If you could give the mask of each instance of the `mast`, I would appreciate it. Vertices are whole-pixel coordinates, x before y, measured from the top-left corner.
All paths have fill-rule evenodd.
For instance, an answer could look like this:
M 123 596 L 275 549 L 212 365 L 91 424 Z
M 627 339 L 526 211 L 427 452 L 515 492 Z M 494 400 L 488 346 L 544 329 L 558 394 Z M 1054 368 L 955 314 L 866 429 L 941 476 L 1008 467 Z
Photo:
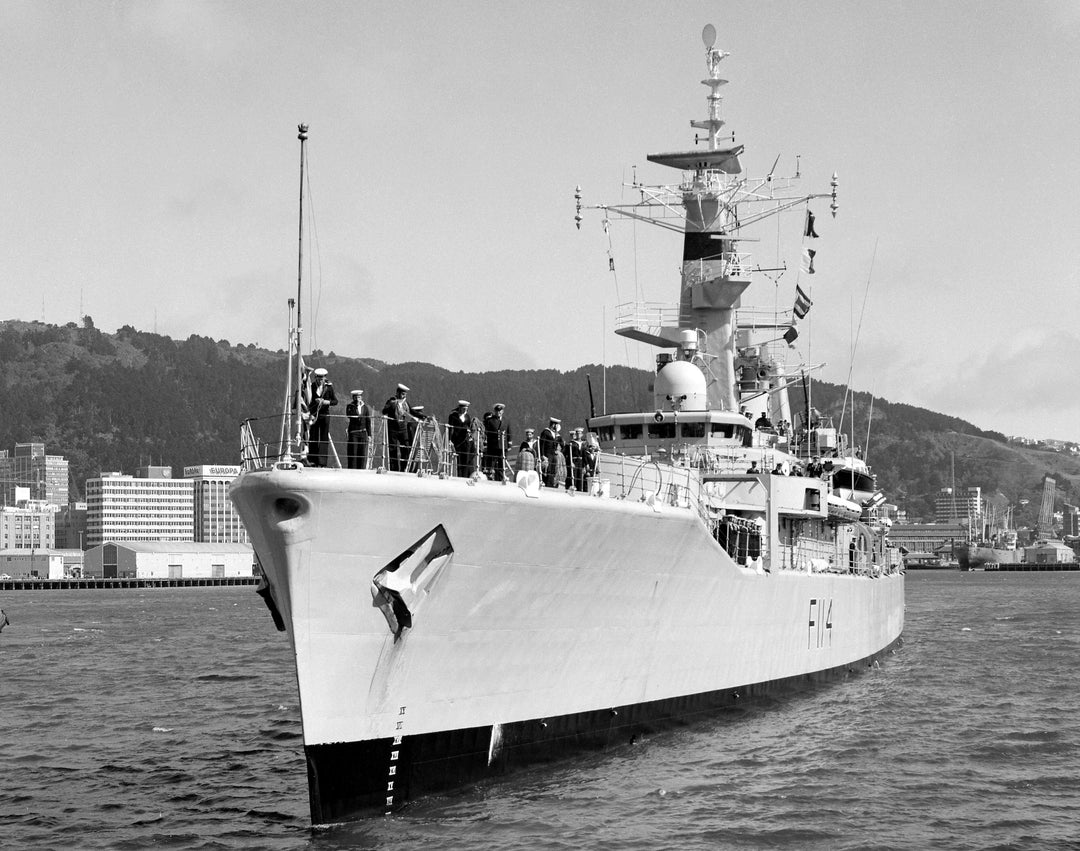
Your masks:
M 706 151 L 648 155 L 649 161 L 679 169 L 693 169 L 680 186 L 685 214 L 685 223 L 679 306 L 679 342 L 683 344 L 683 359 L 699 355 L 706 380 L 708 408 L 732 411 L 738 410 L 738 390 L 734 373 L 736 346 L 734 317 L 741 296 L 751 283 L 749 256 L 737 254 L 732 236 L 740 227 L 729 190 L 730 176 L 742 173 L 739 155 L 744 149 L 730 139 L 721 144 L 720 132 L 725 123 L 720 116 L 722 100 L 719 90 L 728 82 L 720 77 L 720 62 L 730 54 L 715 47 L 716 30 L 708 24 L 702 34 L 709 76 L 700 82 L 711 90 L 707 96 L 708 116 L 704 121 L 691 120 L 691 126 L 706 131 L 705 139 L 695 136 L 695 142 L 706 141 Z M 686 350 L 689 331 L 695 345 L 693 355 Z
M 708 150 L 716 152 L 719 148 L 719 132 L 725 123 L 720 117 L 720 107 L 723 99 L 718 90 L 729 81 L 719 78 L 719 62 L 729 54 L 722 50 L 714 48 L 716 33 L 715 27 L 709 23 L 703 30 L 702 37 L 707 53 L 707 66 L 710 72 L 709 78 L 701 82 L 710 87 L 710 93 L 707 97 L 709 116 L 705 121 L 691 121 L 691 126 L 708 131 Z
M 682 171 L 680 183 L 655 187 L 633 181 L 632 188 L 642 195 L 639 201 L 623 204 L 583 205 L 580 188 L 575 191 L 576 210 L 575 221 L 580 226 L 582 209 L 596 209 L 605 212 L 605 228 L 611 214 L 683 233 L 683 252 L 679 301 L 670 307 L 646 303 L 622 304 L 617 308 L 616 334 L 676 352 L 658 357 L 658 371 L 673 360 L 690 362 L 700 370 L 706 382 L 701 404 L 710 410 L 739 411 L 740 398 L 750 392 L 767 409 L 771 393 L 783 383 L 752 340 L 754 335 L 788 329 L 790 321 L 755 319 L 741 331 L 736 326 L 736 311 L 755 271 L 783 271 L 787 266 L 767 270 L 753 264 L 750 253 L 738 249 L 745 227 L 805 205 L 810 199 L 830 197 L 836 214 L 836 184 L 830 194 L 788 194 L 800 176 L 751 178 L 744 175 L 740 157 L 744 149 L 723 126 L 720 89 L 729 82 L 720 76 L 720 62 L 730 54 L 715 47 L 716 31 L 711 24 L 701 33 L 706 52 L 707 117 L 689 123 L 701 132 L 694 139 L 702 148 L 647 155 L 648 161 Z M 666 407 L 663 398 L 657 398 L 657 407 Z
M 303 452 L 303 417 L 302 413 L 303 391 L 303 372 L 304 366 L 301 351 L 301 338 L 303 246 L 303 226 L 304 184 L 306 160 L 306 146 L 308 125 L 301 123 L 298 127 L 298 138 L 300 142 L 300 172 L 298 234 L 298 264 L 296 310 L 296 322 L 294 340 L 297 356 L 295 382 L 295 443 L 298 454 Z

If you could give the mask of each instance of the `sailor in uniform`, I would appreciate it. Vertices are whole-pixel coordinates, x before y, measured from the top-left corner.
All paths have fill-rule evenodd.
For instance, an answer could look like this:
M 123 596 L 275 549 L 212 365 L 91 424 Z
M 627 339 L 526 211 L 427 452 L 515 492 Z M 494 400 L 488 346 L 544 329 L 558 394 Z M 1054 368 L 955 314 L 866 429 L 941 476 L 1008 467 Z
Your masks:
M 363 389 L 352 390 L 352 401 L 346 405 L 346 414 L 348 418 L 347 433 L 347 461 L 349 469 L 367 469 L 368 448 L 372 432 L 372 408 L 363 401 Z
M 568 490 L 572 488 L 584 492 L 584 451 L 585 445 L 583 437 L 585 431 L 581 428 L 575 428 L 572 433 L 571 439 L 566 446 L 566 457 L 568 474 L 567 485 Z
M 532 454 L 535 460 L 540 458 L 540 453 L 539 442 L 535 435 L 535 430 L 531 428 L 525 429 L 525 437 L 519 449 L 528 449 Z
M 562 440 L 559 434 L 561 427 L 561 420 L 551 416 L 548 426 L 541 431 L 538 441 L 544 485 L 550 487 L 554 487 L 556 482 L 556 455 L 561 455 L 561 448 Z
M 508 422 L 502 417 L 506 406 L 502 403 L 497 403 L 493 408 L 492 412 L 484 417 L 485 435 L 485 453 L 484 466 L 489 469 L 492 479 L 496 481 L 503 481 L 506 467 L 506 454 L 507 446 L 511 440 L 511 431 Z
M 598 474 L 599 464 L 599 452 L 600 450 L 598 438 L 595 434 L 590 432 L 587 436 L 584 442 L 582 473 L 582 490 L 587 490 L 590 478 L 594 477 Z
M 329 435 L 329 420 L 330 408 L 339 404 L 332 383 L 327 379 L 328 371 L 321 367 L 314 370 L 312 375 L 310 407 L 309 448 L 308 458 L 313 467 L 328 467 Z
M 409 456 L 409 423 L 416 420 L 411 414 L 407 399 L 408 387 L 399 383 L 394 397 L 387 400 L 382 410 L 382 415 L 386 418 L 390 469 L 394 471 L 404 471 Z
M 457 474 L 462 477 L 470 477 L 475 467 L 476 459 L 476 452 L 475 443 L 472 438 L 472 430 L 473 420 L 468 410 L 470 403 L 466 400 L 459 400 L 456 407 L 447 417 L 449 432 L 449 438 L 457 457 Z

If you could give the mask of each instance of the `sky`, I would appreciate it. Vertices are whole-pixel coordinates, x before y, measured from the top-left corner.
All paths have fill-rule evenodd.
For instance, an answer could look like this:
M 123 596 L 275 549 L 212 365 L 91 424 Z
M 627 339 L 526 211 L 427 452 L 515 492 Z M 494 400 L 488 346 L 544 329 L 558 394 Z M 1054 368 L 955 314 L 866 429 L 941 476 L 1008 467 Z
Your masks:
M 611 227 L 612 275 L 601 214 L 587 211 L 580 231 L 573 226 L 575 185 L 588 205 L 630 200 L 629 182 L 670 183 L 679 173 L 645 161 L 648 153 L 693 148 L 692 120 L 706 117 L 702 26 L 714 23 L 724 59 L 723 117 L 741 145 L 747 175 L 792 174 L 798 157 L 802 192 L 826 192 L 833 171 L 839 175 L 839 215 L 816 203 L 818 238 L 811 312 L 797 353 L 826 380 L 965 419 L 980 427 L 1030 437 L 1080 440 L 1080 167 L 1080 3 L 1059 2 L 588 2 L 204 2 L 200 1 L 0 2 L 0 105 L 7 130 L 0 137 L 5 177 L 0 199 L 0 317 L 65 324 L 88 314 L 106 332 L 128 325 L 185 340 L 191 334 L 284 349 L 298 269 L 299 122 L 309 124 L 303 315 L 305 345 L 344 356 L 431 362 L 452 370 L 561 369 L 602 362 L 651 368 L 654 351 L 610 334 L 617 303 L 678 300 L 679 235 L 621 221 Z M 799 249 L 800 213 L 783 217 L 750 248 L 762 266 L 789 266 L 764 296 L 787 306 L 797 281 Z

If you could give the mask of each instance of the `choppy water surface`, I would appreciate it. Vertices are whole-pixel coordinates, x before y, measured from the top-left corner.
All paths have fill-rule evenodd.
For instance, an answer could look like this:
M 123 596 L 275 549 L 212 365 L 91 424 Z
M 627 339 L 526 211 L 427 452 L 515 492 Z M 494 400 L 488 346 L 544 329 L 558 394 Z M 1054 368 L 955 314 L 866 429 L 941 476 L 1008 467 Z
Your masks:
M 294 676 L 286 637 L 274 631 L 269 615 L 250 588 L 7 593 L 1 603 L 13 622 L 0 636 L 0 846 L 15 848 L 431 849 L 892 848 L 1080 848 L 1080 692 L 1075 673 L 1080 655 L 1080 574 L 913 572 L 909 574 L 905 645 L 878 667 L 843 681 L 600 756 L 526 772 L 448 797 L 425 801 L 394 817 L 312 831 L 308 823 L 305 770 Z

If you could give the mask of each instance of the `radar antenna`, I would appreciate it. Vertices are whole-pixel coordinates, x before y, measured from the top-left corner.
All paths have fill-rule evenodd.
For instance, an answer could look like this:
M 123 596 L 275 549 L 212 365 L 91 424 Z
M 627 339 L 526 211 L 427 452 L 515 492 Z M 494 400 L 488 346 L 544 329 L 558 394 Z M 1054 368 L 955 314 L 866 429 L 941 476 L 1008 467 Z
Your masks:
M 723 99 L 718 90 L 729 81 L 719 78 L 719 66 L 721 61 L 730 54 L 715 47 L 716 31 L 713 25 L 709 24 L 703 29 L 702 39 L 706 49 L 706 63 L 709 73 L 709 78 L 701 82 L 710 87 L 711 92 L 707 97 L 709 116 L 706 121 L 691 121 L 691 127 L 708 131 L 707 139 L 710 150 L 717 150 L 719 146 L 719 133 L 725 122 L 720 117 L 720 109 Z

